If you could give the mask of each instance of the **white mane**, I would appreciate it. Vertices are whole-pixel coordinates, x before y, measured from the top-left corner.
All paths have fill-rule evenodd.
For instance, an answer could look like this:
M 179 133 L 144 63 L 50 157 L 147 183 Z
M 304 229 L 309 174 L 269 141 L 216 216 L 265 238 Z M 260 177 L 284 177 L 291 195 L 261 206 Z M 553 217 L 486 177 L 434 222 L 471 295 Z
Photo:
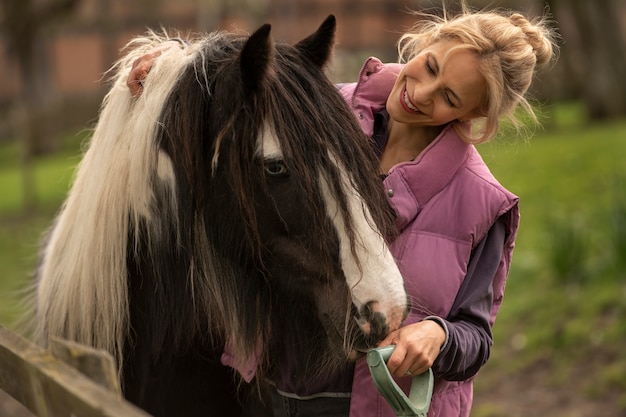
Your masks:
M 153 182 L 159 180 L 174 191 L 175 179 L 169 157 L 160 151 L 154 141 L 157 122 L 163 105 L 183 69 L 194 57 L 194 49 L 169 48 L 152 68 L 154 84 L 145 85 L 152 92 L 136 99 L 131 96 L 125 82 L 134 60 L 164 40 L 155 34 L 133 40 L 127 47 L 132 50 L 113 67 L 114 84 L 104 100 L 99 119 L 88 149 L 79 166 L 67 199 L 48 236 L 37 275 L 38 279 L 34 305 L 36 317 L 35 340 L 45 345 L 50 336 L 60 336 L 114 353 L 121 367 L 124 340 L 129 320 L 126 261 L 129 225 L 136 225 L 143 221 L 150 225 Z

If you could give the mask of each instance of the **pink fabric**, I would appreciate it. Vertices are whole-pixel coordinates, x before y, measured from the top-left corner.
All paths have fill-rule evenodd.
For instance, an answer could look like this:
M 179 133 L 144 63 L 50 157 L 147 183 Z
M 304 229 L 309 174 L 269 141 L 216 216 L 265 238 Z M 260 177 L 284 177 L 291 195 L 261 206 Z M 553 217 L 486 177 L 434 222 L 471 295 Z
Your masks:
M 400 64 L 383 64 L 378 58 L 370 57 L 365 62 L 359 74 L 357 83 L 351 83 L 346 85 L 340 89 L 341 94 L 353 110 L 364 132 L 371 137 L 373 133 L 373 121 L 374 113 L 382 108 L 380 104 L 386 102 L 387 96 L 403 66 Z M 366 88 L 361 88 L 361 86 L 366 86 L 370 77 L 375 78 L 376 85 L 380 87 L 376 89 Z
M 226 366 L 229 366 L 237 370 L 243 379 L 249 384 L 255 376 L 258 367 L 261 348 L 258 344 L 253 355 L 245 359 L 238 359 L 233 352 L 234 350 L 230 338 L 225 345 L 223 353 L 221 357 L 221 363 Z

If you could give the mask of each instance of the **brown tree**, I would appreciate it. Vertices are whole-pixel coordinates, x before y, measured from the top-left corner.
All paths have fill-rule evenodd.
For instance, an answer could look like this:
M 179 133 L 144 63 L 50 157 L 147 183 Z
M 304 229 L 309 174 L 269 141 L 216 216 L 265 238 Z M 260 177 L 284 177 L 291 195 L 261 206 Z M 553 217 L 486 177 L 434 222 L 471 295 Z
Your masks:
M 1 0 L 0 5 L 0 26 L 3 30 L 8 48 L 9 56 L 13 58 L 22 77 L 22 88 L 14 106 L 14 115 L 17 120 L 18 132 L 22 146 L 21 166 L 23 183 L 24 207 L 26 211 L 35 207 L 34 181 L 32 171 L 32 159 L 40 145 L 42 135 L 38 127 L 42 124 L 38 122 L 39 105 L 47 90 L 47 70 L 45 49 L 41 47 L 41 37 L 44 31 L 60 18 L 67 16 L 74 8 L 78 4 L 78 0 L 48 0 L 44 1 L 22 0 Z
M 570 67 L 564 72 L 575 78 L 576 87 L 591 119 L 605 119 L 626 116 L 626 45 L 621 20 L 624 15 L 625 5 L 621 0 L 590 1 L 586 0 L 549 0 L 548 2 L 555 17 L 559 24 L 564 41 L 561 52 L 561 63 Z

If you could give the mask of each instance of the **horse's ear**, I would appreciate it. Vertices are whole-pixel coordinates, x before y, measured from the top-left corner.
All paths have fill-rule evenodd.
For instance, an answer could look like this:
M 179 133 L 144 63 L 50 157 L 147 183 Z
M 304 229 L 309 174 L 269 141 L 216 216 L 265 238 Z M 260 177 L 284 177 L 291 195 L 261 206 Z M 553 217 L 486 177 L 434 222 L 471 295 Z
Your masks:
M 240 69 L 244 86 L 250 91 L 255 91 L 261 88 L 267 75 L 270 70 L 270 65 L 274 58 L 274 45 L 270 35 L 271 25 L 265 24 L 252 34 L 244 46 L 240 54 Z
M 325 65 L 329 58 L 333 49 L 336 26 L 336 20 L 334 15 L 329 15 L 320 26 L 316 32 L 296 44 L 295 47 L 301 51 L 306 56 L 316 65 L 321 68 Z

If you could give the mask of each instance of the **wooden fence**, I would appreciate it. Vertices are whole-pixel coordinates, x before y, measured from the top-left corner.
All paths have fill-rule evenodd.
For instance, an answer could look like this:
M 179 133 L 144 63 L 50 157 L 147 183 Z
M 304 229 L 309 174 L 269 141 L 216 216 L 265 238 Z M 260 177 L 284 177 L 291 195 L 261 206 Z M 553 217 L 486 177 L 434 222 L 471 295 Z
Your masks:
M 0 325 L 0 388 L 21 403 L 38 417 L 150 417 L 147 413 L 123 399 L 117 378 L 114 360 L 108 353 L 70 342 L 56 339 L 51 342 L 50 350 L 43 349 L 4 327 Z

